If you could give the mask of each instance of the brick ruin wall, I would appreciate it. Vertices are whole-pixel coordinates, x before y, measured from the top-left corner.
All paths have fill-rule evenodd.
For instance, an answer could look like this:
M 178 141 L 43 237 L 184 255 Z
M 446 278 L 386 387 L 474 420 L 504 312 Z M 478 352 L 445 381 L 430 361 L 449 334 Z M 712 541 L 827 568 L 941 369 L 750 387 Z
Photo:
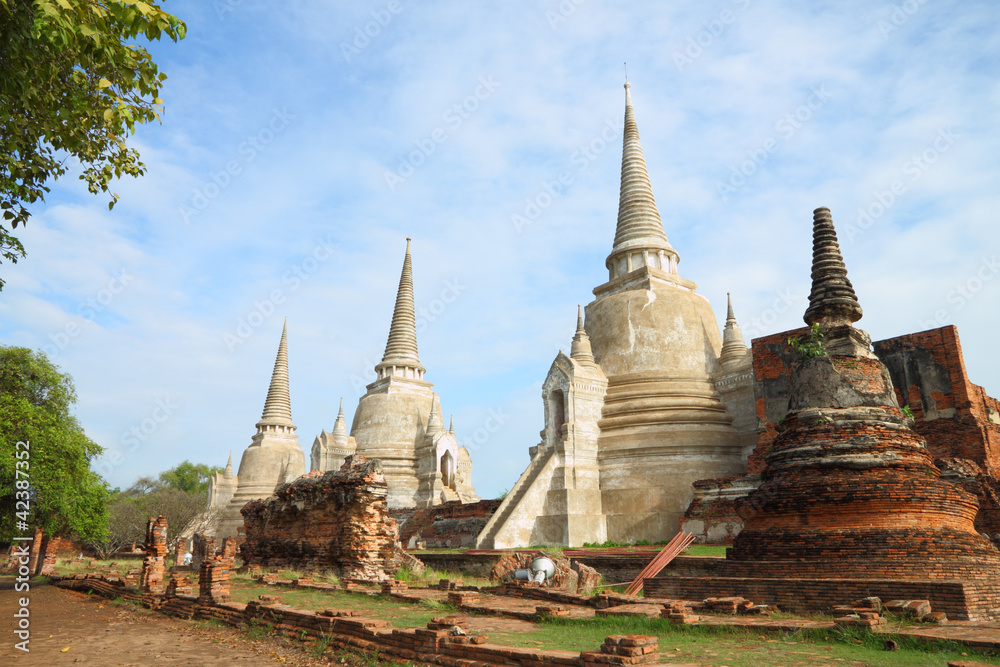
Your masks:
M 685 513 L 680 520 L 680 530 L 695 535 L 695 544 L 731 544 L 742 528 L 744 522 L 738 513 L 738 505 L 741 497 L 754 488 L 759 481 L 758 476 L 734 476 L 714 479 L 698 480 L 693 483 L 695 494 Z
M 36 529 L 31 542 L 13 542 L 7 549 L 5 557 L 0 562 L 0 571 L 17 571 L 20 565 L 20 551 L 27 543 L 29 551 L 29 562 L 27 566 L 32 576 L 39 575 L 47 576 L 53 573 L 57 558 L 69 558 L 77 556 L 86 551 L 84 546 L 70 538 L 59 536 L 48 536 L 40 529 Z
M 976 516 L 975 531 L 992 535 L 1000 528 L 995 471 L 998 425 L 997 402 L 968 380 L 955 328 L 950 326 L 875 343 L 874 348 L 901 404 L 911 406 L 916 423 L 913 431 L 901 431 L 878 420 L 840 423 L 829 418 L 802 425 L 795 420 L 807 412 L 788 416 L 791 371 L 799 359 L 787 346 L 787 338 L 805 333 L 805 328 L 754 340 L 753 350 L 760 442 L 749 463 L 750 474 L 768 468 L 763 487 L 734 505 L 746 523 L 727 559 L 667 569 L 646 592 L 665 597 L 742 595 L 792 611 L 813 611 L 837 602 L 848 591 L 902 598 L 902 588 L 921 580 L 913 591 L 956 618 L 1000 616 L 1000 588 L 992 583 L 997 551 L 970 530 Z M 822 456 L 837 456 L 837 443 L 850 444 L 860 452 L 892 450 L 895 456 L 882 469 L 855 475 L 849 465 L 830 468 Z M 840 375 L 857 391 L 874 391 L 877 366 L 858 359 L 841 361 Z M 694 509 L 703 516 L 731 517 L 733 504 L 721 501 L 715 509 L 710 502 Z M 814 449 L 815 467 L 783 468 Z M 906 433 L 929 440 L 925 449 L 908 444 Z M 721 489 L 735 480 L 713 480 Z M 930 467 L 918 474 L 932 459 L 942 474 Z M 882 399 L 863 405 L 887 405 Z
M 872 344 L 876 353 L 889 370 L 900 406 L 909 405 L 915 419 L 914 429 L 926 438 L 928 447 L 945 477 L 978 497 L 980 506 L 975 524 L 977 530 L 1000 542 L 1000 527 L 1000 402 L 986 394 L 985 390 L 969 380 L 956 327 L 947 326 L 940 328 L 881 341 Z
M 789 337 L 798 337 L 808 333 L 809 329 L 804 327 L 752 340 L 752 353 L 754 377 L 754 395 L 759 427 L 757 446 L 748 458 L 747 465 L 747 473 L 753 475 L 762 473 L 764 469 L 764 458 L 778 434 L 776 427 L 787 412 L 789 399 L 789 386 L 791 371 L 800 356 L 787 345 Z
M 250 502 L 242 509 L 246 539 L 240 548 L 244 565 L 274 568 L 293 568 L 309 571 L 330 571 L 344 578 L 368 581 L 381 581 L 391 578 L 400 565 L 401 559 L 397 523 L 388 515 L 386 482 L 379 461 L 350 456 L 340 470 L 323 473 L 315 471 L 290 484 L 283 485 L 268 499 Z
M 398 517 L 400 526 L 400 540 L 404 548 L 468 548 L 475 547 L 476 539 L 502 501 L 498 500 L 484 500 L 474 503 L 463 503 L 459 501 L 446 502 L 433 507 L 407 511 L 407 518 Z M 391 510 L 390 514 L 395 515 L 396 511 Z
M 177 537 L 174 546 L 174 565 L 179 566 L 183 565 L 189 546 L 189 542 L 187 538 Z
M 818 611 L 828 613 L 833 606 L 845 604 L 849 601 L 872 596 L 888 599 L 930 600 L 934 610 L 946 612 L 948 618 L 958 620 L 980 617 L 968 602 L 980 599 L 979 585 L 960 582 L 909 581 L 868 579 L 863 580 L 810 578 L 722 577 L 711 576 L 691 577 L 671 577 L 662 574 L 645 582 L 645 594 L 650 597 L 673 599 L 699 599 L 705 596 L 718 597 L 743 596 L 759 604 L 776 605 L 780 611 L 791 613 L 814 613 Z
M 969 380 L 956 327 L 950 326 L 874 342 L 873 349 L 890 374 L 900 406 L 909 405 L 915 418 L 914 430 L 926 439 L 928 448 L 946 478 L 977 497 L 981 506 L 975 522 L 976 529 L 1000 542 L 995 536 L 1000 535 L 1000 401 L 987 395 L 984 389 Z M 747 476 L 759 475 L 764 470 L 764 458 L 778 434 L 776 427 L 787 412 L 790 372 L 799 356 L 787 346 L 787 339 L 808 333 L 808 328 L 803 327 L 752 340 L 755 403 L 759 426 L 758 444 L 747 460 Z M 745 485 L 753 481 L 749 476 L 696 481 L 696 496 L 681 521 L 681 528 L 698 535 L 700 543 L 728 544 L 741 529 L 742 523 L 735 511 L 739 501 L 724 492 L 729 487 Z M 700 485 L 710 492 L 700 493 Z M 716 534 L 709 533 L 714 525 Z
M 931 454 L 938 459 L 960 458 L 973 461 L 988 474 L 1000 477 L 1000 401 L 988 396 L 984 389 L 969 380 L 956 327 L 948 326 L 874 342 L 872 346 L 876 355 L 889 371 L 900 406 L 909 405 L 915 418 L 914 430 L 926 439 Z M 757 447 L 748 459 L 748 474 L 760 474 L 764 467 L 764 458 L 777 434 L 775 426 L 787 413 L 790 372 L 799 356 L 787 346 L 787 339 L 807 333 L 808 329 L 800 328 L 752 340 L 752 346 L 757 414 L 760 427 Z
M 626 665 L 654 665 L 660 663 L 658 637 L 633 634 L 608 636 L 597 649 L 580 651 L 552 650 L 490 643 L 487 636 L 470 631 L 465 617 L 452 615 L 432 619 L 425 628 L 397 628 L 388 620 L 362 617 L 351 611 L 332 609 L 316 612 L 254 600 L 246 604 L 191 596 L 181 592 L 174 579 L 168 588 L 177 594 L 161 596 L 130 589 L 117 577 L 90 575 L 75 575 L 55 582 L 58 587 L 82 591 L 91 591 L 109 599 L 120 598 L 146 606 L 168 615 L 185 619 L 214 620 L 234 627 L 253 626 L 266 624 L 288 637 L 303 640 L 318 640 L 335 650 L 363 651 L 375 655 L 382 661 L 445 665 L 480 665 L 484 667 L 505 667 L 511 665 L 562 665 L 566 667 L 606 667 Z
M 986 473 L 996 476 L 1000 475 L 1000 402 L 988 396 L 982 387 L 971 383 L 968 377 L 956 328 L 949 326 L 876 342 L 872 345 L 876 353 L 889 370 L 900 406 L 909 405 L 916 420 L 915 430 L 927 439 L 929 449 L 936 459 L 959 458 L 975 461 Z

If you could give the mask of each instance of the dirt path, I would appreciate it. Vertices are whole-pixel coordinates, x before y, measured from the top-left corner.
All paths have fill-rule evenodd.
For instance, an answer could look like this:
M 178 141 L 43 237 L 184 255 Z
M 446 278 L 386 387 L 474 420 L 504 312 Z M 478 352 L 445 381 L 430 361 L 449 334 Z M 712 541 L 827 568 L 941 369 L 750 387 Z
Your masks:
M 52 666 L 68 664 L 115 665 L 212 665 L 237 664 L 252 667 L 281 664 L 299 667 L 331 664 L 325 660 L 313 659 L 299 643 L 282 638 L 252 640 L 236 629 L 175 619 L 128 604 L 116 605 L 96 595 L 91 596 L 46 585 L 32 587 L 30 593 L 30 654 L 14 648 L 15 611 L 18 607 L 18 599 L 25 594 L 13 591 L 13 581 L 5 576 L 0 582 L 0 664 Z

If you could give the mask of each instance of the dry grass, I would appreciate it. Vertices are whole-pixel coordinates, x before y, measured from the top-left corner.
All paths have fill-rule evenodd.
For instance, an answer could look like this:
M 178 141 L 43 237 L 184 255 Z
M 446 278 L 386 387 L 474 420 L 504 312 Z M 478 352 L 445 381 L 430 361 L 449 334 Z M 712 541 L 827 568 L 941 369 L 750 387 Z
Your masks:
M 440 579 L 461 580 L 468 586 L 488 586 L 493 584 L 488 578 L 477 576 L 467 572 L 458 572 L 438 570 L 427 566 L 422 573 L 415 572 L 403 566 L 395 575 L 396 580 L 406 582 L 410 584 L 420 584 L 434 587 Z
M 74 559 L 56 558 L 55 573 L 64 576 L 84 573 L 105 572 L 113 573 L 123 576 L 130 570 L 142 568 L 142 559 L 126 560 L 106 560 L 88 559 L 82 563 Z M 168 561 L 167 568 L 171 567 L 172 561 Z

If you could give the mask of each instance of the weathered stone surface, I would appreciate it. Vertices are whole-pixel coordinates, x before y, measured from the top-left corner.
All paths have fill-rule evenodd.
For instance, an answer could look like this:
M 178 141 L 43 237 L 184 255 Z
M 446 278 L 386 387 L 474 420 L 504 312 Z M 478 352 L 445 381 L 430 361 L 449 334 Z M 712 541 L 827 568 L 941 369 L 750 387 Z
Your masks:
M 809 298 L 809 305 L 803 317 L 807 325 L 819 324 L 825 327 L 848 325 L 861 319 L 862 311 L 851 283 L 847 276 L 847 270 L 842 258 L 830 210 L 824 206 L 814 211 L 812 277 L 812 287 Z
M 244 508 L 246 541 L 240 547 L 244 564 L 270 567 L 292 567 L 308 571 L 329 570 L 346 579 L 372 581 L 381 581 L 391 577 L 399 566 L 400 556 L 397 524 L 388 516 L 386 504 L 386 481 L 378 461 L 355 456 L 348 459 L 340 471 L 324 473 L 314 472 L 292 483 L 281 486 L 270 499 L 248 503 Z
M 440 399 L 433 390 L 433 384 L 424 379 L 425 369 L 420 362 L 417 349 L 410 242 L 408 238 L 395 306 L 384 356 L 375 368 L 376 380 L 367 386 L 355 412 L 349 436 L 341 412 L 332 434 L 322 433 L 314 444 L 314 469 L 327 470 L 327 466 L 352 453 L 381 460 L 388 489 L 388 505 L 392 508 L 429 507 L 450 501 L 475 502 L 479 500 L 471 484 L 472 461 L 467 449 L 459 444 L 453 429 L 444 426 Z
M 695 536 L 695 544 L 731 544 L 734 538 L 743 527 L 743 521 L 737 510 L 737 503 L 760 484 L 760 475 L 745 475 L 715 479 L 699 480 L 694 483 L 694 497 L 680 522 L 680 529 Z
M 753 410 L 749 356 L 734 317 L 727 318 L 725 345 L 709 302 L 696 292 L 697 285 L 678 274 L 679 253 L 668 242 L 648 178 L 630 94 L 627 90 L 618 221 L 613 248 L 607 259 L 608 281 L 594 289 L 595 300 L 588 304 L 570 355 L 559 353 L 544 383 L 545 425 L 540 444 L 530 449 L 533 459 L 479 538 L 479 547 L 493 548 L 541 544 L 581 545 L 585 542 L 663 540 L 673 536 L 693 493 L 693 481 L 744 473 L 744 459 L 755 444 L 756 422 Z
M 852 584 L 868 581 L 881 598 L 898 580 L 901 590 L 916 582 L 953 582 L 963 587 L 959 601 L 944 593 L 944 588 L 927 587 L 927 598 L 969 618 L 1000 616 L 1000 585 L 993 583 L 1000 564 L 1000 552 L 975 531 L 973 522 L 978 508 L 977 498 L 943 479 L 923 438 L 909 427 L 910 420 L 900 412 L 888 370 L 864 344 L 868 336 L 850 326 L 850 319 L 861 310 L 843 310 L 818 308 L 806 318 L 834 325 L 825 330 L 827 355 L 797 360 L 789 376 L 788 412 L 776 427 L 777 435 L 764 457 L 763 483 L 737 508 L 745 523 L 723 563 L 714 568 L 715 581 L 704 589 L 716 590 L 729 584 L 733 593 L 757 589 L 765 602 L 773 602 L 777 592 L 763 583 L 794 587 L 821 579 L 845 579 L 844 591 L 857 590 Z M 662 586 L 647 587 L 648 593 L 676 597 L 699 585 L 698 581 L 670 582 L 670 573 L 664 573 Z M 815 219 L 816 236 L 830 233 L 821 209 Z M 798 600 L 802 609 L 824 600 L 816 591 L 807 599 Z M 813 281 L 823 280 L 823 267 L 814 268 Z M 735 580 L 756 579 L 757 584 Z
M 909 407 L 913 415 L 912 428 L 926 440 L 927 447 L 944 479 L 975 495 L 980 503 L 975 522 L 976 530 L 1000 542 L 1000 403 L 970 381 L 964 363 L 957 331 L 952 325 L 876 342 L 873 350 L 888 371 L 898 405 Z M 757 486 L 768 453 L 790 406 L 791 373 L 798 361 L 798 354 L 788 346 L 787 339 L 803 337 L 809 330 L 802 328 L 753 340 L 753 357 L 757 415 L 762 425 L 757 447 L 747 460 L 748 475 L 730 480 L 704 480 L 695 484 L 695 496 L 681 524 L 697 534 L 707 526 L 716 526 L 716 536 L 726 530 L 736 535 L 742 528 L 742 520 L 733 518 L 734 502 Z M 727 542 L 706 537 L 705 542 Z
M 235 536 L 244 522 L 240 511 L 248 501 L 266 498 L 281 484 L 297 479 L 306 472 L 304 454 L 299 444 L 291 413 L 288 378 L 287 337 L 287 322 L 283 329 L 265 405 L 250 446 L 243 452 L 236 480 L 236 490 L 226 505 L 215 505 L 220 511 L 214 536 L 218 539 Z
M 482 500 L 475 503 L 464 503 L 460 501 L 453 501 L 427 508 L 406 512 L 408 518 L 400 522 L 400 541 L 407 549 L 420 548 L 466 548 L 475 546 L 476 538 L 500 504 L 500 500 Z M 396 518 L 396 511 L 390 510 L 390 514 Z
M 238 488 L 238 479 L 234 473 L 232 465 L 232 455 L 230 453 L 227 463 L 222 473 L 214 473 L 209 480 L 208 498 L 207 509 L 219 508 L 223 508 L 227 506 Z
M 559 353 L 551 366 L 542 388 L 545 422 L 541 443 L 531 450 L 531 462 L 500 505 L 477 539 L 478 547 L 504 548 L 535 544 L 551 544 L 580 546 L 586 542 L 602 542 L 606 540 L 606 518 L 602 510 L 599 453 L 600 422 L 608 380 L 593 358 L 589 337 L 583 325 L 582 313 L 578 311 L 577 330 L 572 343 L 572 356 Z
M 348 434 L 343 408 L 343 399 L 341 399 L 339 408 L 332 432 L 328 433 L 325 429 L 314 439 L 310 459 L 310 470 L 326 471 L 331 470 L 339 470 L 348 456 L 356 453 L 357 443 L 354 437 Z

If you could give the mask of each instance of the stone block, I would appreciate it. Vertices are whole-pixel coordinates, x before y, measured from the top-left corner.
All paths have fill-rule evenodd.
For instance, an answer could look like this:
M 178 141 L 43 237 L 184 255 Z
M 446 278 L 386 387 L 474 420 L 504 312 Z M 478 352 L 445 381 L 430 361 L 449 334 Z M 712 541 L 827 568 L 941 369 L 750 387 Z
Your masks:
M 930 602 L 927 600 L 893 600 L 885 603 L 885 610 L 889 613 L 905 617 L 917 619 L 921 619 L 932 611 Z

